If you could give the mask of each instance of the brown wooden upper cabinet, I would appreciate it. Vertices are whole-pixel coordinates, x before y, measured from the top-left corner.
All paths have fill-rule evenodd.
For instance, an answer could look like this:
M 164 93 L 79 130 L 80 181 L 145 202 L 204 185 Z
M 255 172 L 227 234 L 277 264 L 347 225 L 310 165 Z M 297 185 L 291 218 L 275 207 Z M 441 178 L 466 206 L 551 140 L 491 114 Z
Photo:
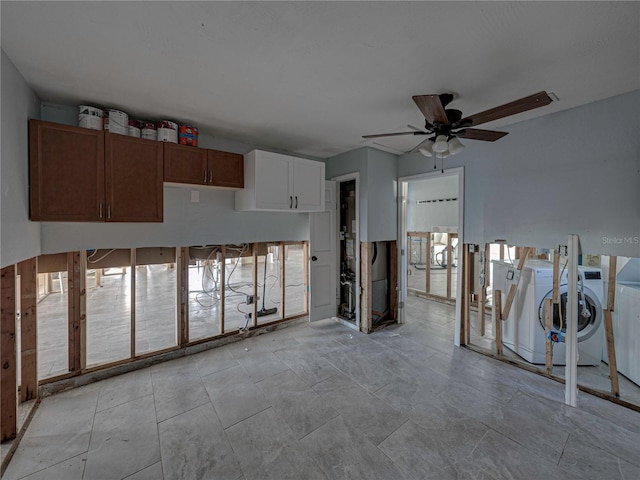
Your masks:
M 30 171 L 31 219 L 38 221 L 102 221 L 125 222 L 161 222 L 163 218 L 163 143 L 77 127 L 30 119 Z
M 240 189 L 244 187 L 244 165 L 243 156 L 238 154 L 169 143 L 164 143 L 164 182 L 170 182 Z

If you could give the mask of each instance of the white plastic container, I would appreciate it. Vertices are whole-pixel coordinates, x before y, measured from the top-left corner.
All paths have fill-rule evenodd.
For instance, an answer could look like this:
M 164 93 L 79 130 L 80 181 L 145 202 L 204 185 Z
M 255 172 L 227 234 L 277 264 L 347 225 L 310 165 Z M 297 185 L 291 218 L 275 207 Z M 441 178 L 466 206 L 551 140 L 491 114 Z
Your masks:
M 80 105 L 79 110 L 78 124 L 80 127 L 97 130 L 103 130 L 103 118 L 104 112 L 100 109 L 92 106 Z
M 157 136 L 157 140 L 167 142 L 174 143 L 178 143 L 178 124 L 174 122 L 166 120 L 158 122 Z
M 105 109 L 104 112 L 104 130 L 108 130 L 110 133 L 114 133 L 124 135 L 128 135 L 128 115 L 124 112 L 118 110 L 112 109 Z
M 141 133 L 140 122 L 134 119 L 130 119 L 128 122 L 128 127 L 127 131 L 128 135 L 129 136 L 137 138 L 141 138 Z
M 157 128 L 154 122 L 140 121 L 141 134 L 141 138 L 146 139 L 153 140 L 157 140 Z

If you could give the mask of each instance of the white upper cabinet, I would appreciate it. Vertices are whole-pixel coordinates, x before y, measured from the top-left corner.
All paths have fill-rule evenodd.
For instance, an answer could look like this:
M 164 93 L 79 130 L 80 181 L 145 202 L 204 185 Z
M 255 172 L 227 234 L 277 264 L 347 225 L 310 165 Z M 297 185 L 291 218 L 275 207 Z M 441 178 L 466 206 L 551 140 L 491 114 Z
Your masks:
M 275 211 L 312 212 L 324 210 L 324 198 L 325 164 L 321 162 L 298 158 L 264 151 L 255 150 L 245 155 L 244 159 L 245 187 L 235 193 L 235 209 L 241 211 Z

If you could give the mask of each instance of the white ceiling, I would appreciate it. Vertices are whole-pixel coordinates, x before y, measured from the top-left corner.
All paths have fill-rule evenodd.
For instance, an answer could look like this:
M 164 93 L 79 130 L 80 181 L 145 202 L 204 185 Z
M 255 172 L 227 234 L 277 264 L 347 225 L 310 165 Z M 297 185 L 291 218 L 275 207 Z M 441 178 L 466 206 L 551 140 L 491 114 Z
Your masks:
M 451 106 L 468 115 L 544 90 L 555 93 L 561 100 L 546 107 L 486 125 L 491 128 L 573 107 L 640 88 L 640 2 L 60 2 L 1 2 L 2 48 L 42 100 L 73 105 L 88 104 L 119 108 L 138 117 L 192 122 L 204 132 L 259 145 L 324 158 L 365 145 L 381 146 L 360 137 L 365 134 L 406 130 L 407 123 L 421 127 L 425 121 L 411 99 L 412 95 L 451 92 L 457 96 Z M 421 138 L 415 137 L 378 141 L 388 151 L 410 150 Z

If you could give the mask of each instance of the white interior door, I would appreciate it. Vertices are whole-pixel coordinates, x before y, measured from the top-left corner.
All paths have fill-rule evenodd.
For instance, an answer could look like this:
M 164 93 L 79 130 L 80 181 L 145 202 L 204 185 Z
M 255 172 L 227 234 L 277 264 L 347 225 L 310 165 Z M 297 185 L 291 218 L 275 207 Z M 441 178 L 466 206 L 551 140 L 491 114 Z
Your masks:
M 337 202 L 337 183 L 333 181 L 325 181 L 325 212 L 310 213 L 310 292 L 309 315 L 310 321 L 315 321 L 336 316 L 337 310 L 337 237 L 336 224 Z

